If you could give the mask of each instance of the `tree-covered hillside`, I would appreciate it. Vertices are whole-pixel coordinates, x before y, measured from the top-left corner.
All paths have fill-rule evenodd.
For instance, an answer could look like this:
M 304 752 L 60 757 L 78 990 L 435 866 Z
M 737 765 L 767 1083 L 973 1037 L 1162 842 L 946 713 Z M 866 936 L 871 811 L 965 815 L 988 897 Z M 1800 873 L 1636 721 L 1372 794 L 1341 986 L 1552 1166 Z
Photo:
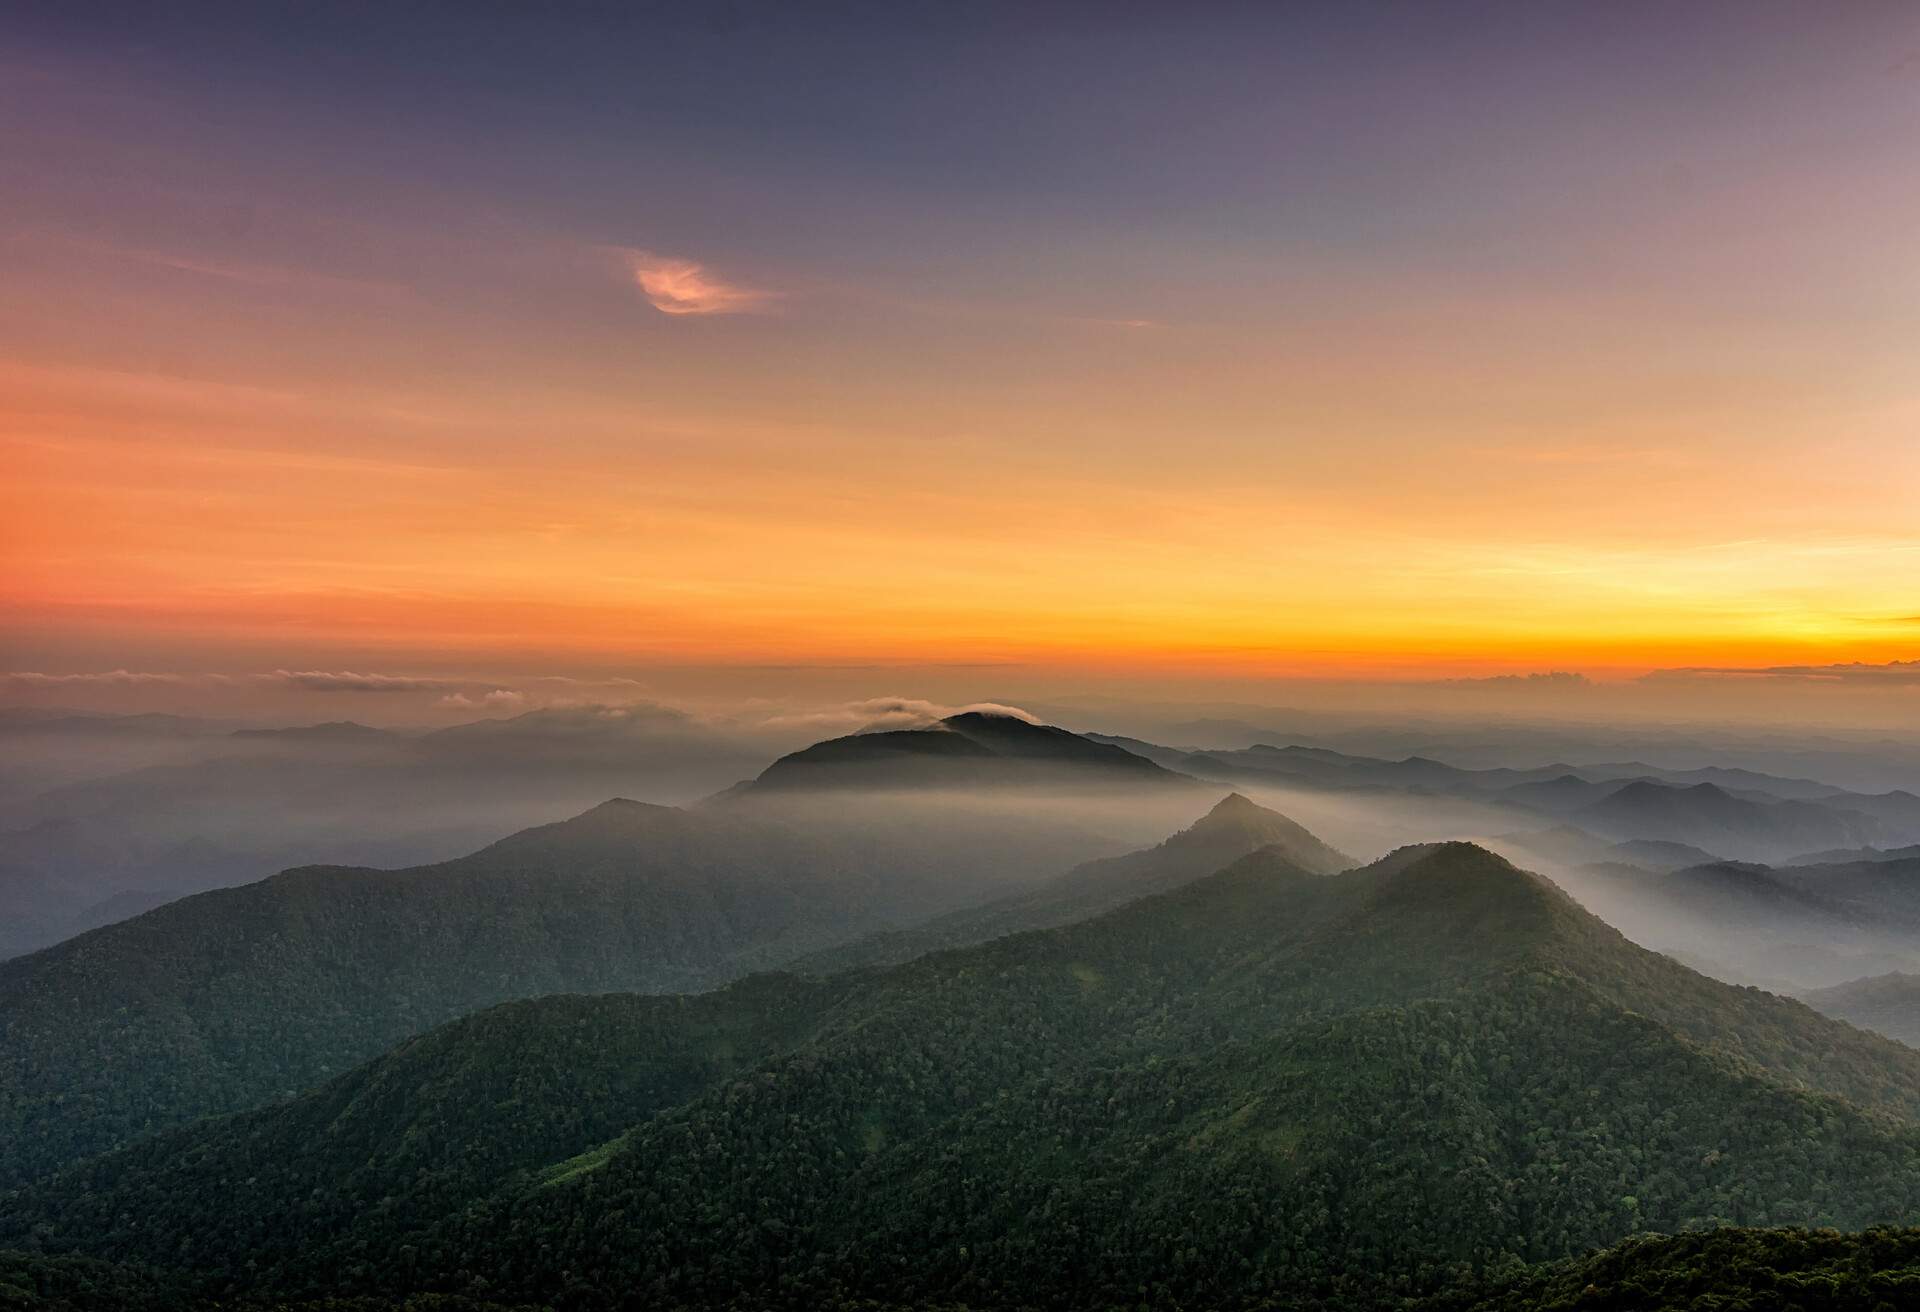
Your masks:
M 1354 874 L 1323 878 L 1262 852 L 1195 884 L 1094 920 L 814 983 L 759 978 L 697 1000 L 555 999 L 504 1008 L 427 1038 L 296 1102 L 168 1133 L 23 1192 L 6 1205 L 0 1241 L 185 1269 L 203 1293 L 312 1295 L 420 1290 L 575 1307 L 955 1302 L 981 1306 L 1237 1305 L 1292 1299 L 1359 1306 L 1435 1293 L 1464 1276 L 1568 1256 L 1637 1232 L 1717 1224 L 1854 1226 L 1920 1214 L 1920 1056 L 1769 995 L 1722 986 L 1630 945 L 1549 886 L 1475 847 L 1412 848 Z
M 436 1024 L 501 1001 L 563 992 L 674 991 L 706 988 L 866 934 L 1004 895 L 1188 821 L 1202 803 L 1190 782 L 1071 733 L 1004 717 L 983 717 L 974 737 L 1013 742 L 984 757 L 1000 787 L 922 798 L 842 780 L 836 806 L 819 806 L 816 795 L 736 796 L 685 809 L 614 800 L 564 822 L 523 831 L 461 859 L 397 872 L 319 866 L 185 899 L 0 966 L 0 1141 L 0 1188 L 185 1120 L 290 1096 Z M 1090 779 L 1072 801 L 1034 793 L 1023 763 Z M 1125 779 L 1123 819 L 1106 796 L 1114 776 Z M 924 738 L 964 740 L 956 729 L 922 733 Z
M 1088 862 L 1033 890 L 948 914 L 909 929 L 884 931 L 795 960 L 793 970 L 818 975 L 855 967 L 900 963 L 935 950 L 982 942 L 1007 934 L 1082 921 L 1138 898 L 1180 887 L 1265 847 L 1313 874 L 1333 874 L 1357 863 L 1287 817 L 1235 793 L 1222 800 L 1199 821 L 1152 848 Z
M 1806 993 L 1804 999 L 1822 1013 L 1889 1037 L 1911 1046 L 1920 1047 L 1920 975 L 1892 972 Z
M 1920 1306 L 1920 1229 L 1877 1227 L 1853 1234 L 1829 1230 L 1724 1228 L 1700 1233 L 1640 1236 L 1600 1252 L 1534 1269 L 1496 1282 L 1472 1281 L 1420 1305 L 1420 1312 L 1647 1312 L 1651 1309 L 1689 1309 L 1698 1312 L 1769 1312 L 1773 1309 L 1830 1312 L 1886 1312 Z
M 905 917 L 945 891 L 937 858 L 916 863 L 912 848 L 861 847 L 754 817 L 614 801 L 567 822 L 525 831 L 457 861 L 397 872 L 330 868 L 297 869 L 260 883 L 198 895 L 0 966 L 0 1186 L 187 1119 L 290 1096 L 436 1024 L 503 1000 L 562 992 L 697 989 Z

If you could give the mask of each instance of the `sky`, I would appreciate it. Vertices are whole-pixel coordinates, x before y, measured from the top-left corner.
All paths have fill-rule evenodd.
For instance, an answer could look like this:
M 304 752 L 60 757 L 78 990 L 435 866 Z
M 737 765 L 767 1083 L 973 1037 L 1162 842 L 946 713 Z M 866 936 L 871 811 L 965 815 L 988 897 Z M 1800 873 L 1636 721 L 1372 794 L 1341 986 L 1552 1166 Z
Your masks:
M 1736 4 L 0 5 L 0 646 L 1 698 L 77 693 L 88 679 L 300 674 L 766 680 L 985 696 L 1021 687 L 1235 688 L 1289 681 L 1428 684 L 1553 672 L 1657 688 L 1872 685 L 1910 714 L 1918 691 L 1920 565 L 1920 14 L 1910 4 Z

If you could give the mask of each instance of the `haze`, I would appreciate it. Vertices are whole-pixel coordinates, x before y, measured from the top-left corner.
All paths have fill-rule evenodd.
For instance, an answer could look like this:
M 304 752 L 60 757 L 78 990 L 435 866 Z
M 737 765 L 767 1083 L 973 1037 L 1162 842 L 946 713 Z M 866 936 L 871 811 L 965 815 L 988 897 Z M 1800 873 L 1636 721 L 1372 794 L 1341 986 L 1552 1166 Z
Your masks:
M 1490 1312 L 1671 1307 L 1888 1312 L 1920 1285 L 1920 7 L 1889 1 L 1157 3 L 69 3 L 0 4 L 0 1305 L 23 1312 L 1034 1312 Z

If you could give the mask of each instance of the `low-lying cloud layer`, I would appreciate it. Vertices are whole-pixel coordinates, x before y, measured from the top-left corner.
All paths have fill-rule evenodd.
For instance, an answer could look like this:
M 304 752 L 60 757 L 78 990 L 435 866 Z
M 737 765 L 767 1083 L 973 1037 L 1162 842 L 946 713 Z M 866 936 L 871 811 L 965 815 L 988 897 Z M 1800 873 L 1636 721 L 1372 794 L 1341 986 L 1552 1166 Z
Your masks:
M 1423 686 L 1469 690 L 1576 690 L 1594 686 L 1593 680 L 1584 674 L 1564 671 L 1553 671 L 1522 674 L 1506 674 L 1493 676 L 1456 678 L 1431 681 Z
M 1857 662 L 1825 665 L 1800 665 L 1757 667 L 1685 667 L 1653 671 L 1642 678 L 1649 682 L 1681 681 L 1695 679 L 1722 680 L 1727 679 L 1825 684 L 1920 685 L 1920 660 L 1899 660 L 1877 664 Z

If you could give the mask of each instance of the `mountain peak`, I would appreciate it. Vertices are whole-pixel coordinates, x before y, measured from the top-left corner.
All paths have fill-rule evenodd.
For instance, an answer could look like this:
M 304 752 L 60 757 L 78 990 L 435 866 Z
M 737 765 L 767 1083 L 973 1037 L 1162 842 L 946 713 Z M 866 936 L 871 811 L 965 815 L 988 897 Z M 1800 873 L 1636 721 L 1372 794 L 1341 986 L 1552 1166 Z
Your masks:
M 1297 865 L 1320 874 L 1331 874 L 1354 866 L 1352 859 L 1320 840 L 1317 836 L 1285 815 L 1256 803 L 1239 792 L 1229 793 L 1204 816 L 1161 846 L 1172 849 L 1209 850 L 1223 862 L 1238 854 L 1269 847 L 1278 849 Z
M 1011 713 L 982 710 L 971 710 L 944 717 L 940 722 L 952 728 L 963 728 L 969 726 L 1024 726 L 1028 728 L 1042 730 L 1050 728 L 1024 716 Z
M 623 798 L 612 798 L 572 817 L 520 831 L 496 842 L 475 855 L 539 851 L 572 844 L 618 842 L 660 832 L 663 825 L 687 820 L 687 813 L 681 809 Z
M 1608 795 L 1608 800 L 1654 798 L 1669 796 L 1681 790 L 1667 784 L 1651 779 L 1642 778 L 1628 781 Z
M 1060 781 L 1075 777 L 1087 782 L 1134 782 L 1187 785 L 1193 781 L 1120 747 L 1015 715 L 979 710 L 958 713 L 925 728 L 869 732 L 826 740 L 780 758 L 759 775 L 755 788 L 818 787 L 840 785 L 891 788 L 937 785 L 1001 786 L 1029 782 L 1043 772 Z
M 1364 870 L 1382 878 L 1382 898 L 1394 898 L 1404 894 L 1454 904 L 1465 904 L 1488 898 L 1525 901 L 1550 893 L 1562 898 L 1545 880 L 1516 866 L 1495 852 L 1467 840 L 1450 840 L 1399 849 Z
M 1232 792 L 1220 800 L 1200 823 L 1217 819 L 1237 819 L 1259 815 L 1271 816 L 1279 814 L 1254 802 L 1239 792 Z
M 236 738 L 328 741 L 326 740 L 357 741 L 388 738 L 395 736 L 391 731 L 348 720 L 339 720 L 308 725 L 234 730 L 230 736 Z

